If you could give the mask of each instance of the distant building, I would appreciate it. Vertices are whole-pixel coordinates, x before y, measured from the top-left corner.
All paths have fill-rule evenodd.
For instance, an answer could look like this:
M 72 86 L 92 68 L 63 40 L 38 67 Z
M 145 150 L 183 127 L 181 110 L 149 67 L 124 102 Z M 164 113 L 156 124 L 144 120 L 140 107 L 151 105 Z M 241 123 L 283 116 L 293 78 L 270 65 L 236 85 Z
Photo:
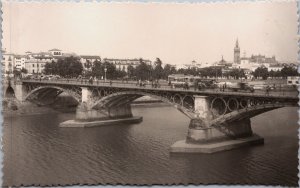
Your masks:
M 273 65 L 275 64 L 271 64 L 267 67 L 268 69 L 268 71 L 275 71 L 273 72 L 281 71 L 283 68 L 284 67 L 278 64 Z
M 59 56 L 63 56 L 63 54 L 61 50 L 57 49 L 54 48 L 54 49 L 49 50 L 48 52 L 54 57 Z
M 128 72 L 128 67 L 131 66 L 135 68 L 140 64 L 140 59 L 118 59 L 108 58 L 104 58 L 103 60 L 104 62 L 108 62 L 113 64 L 115 65 L 117 70 Z M 149 65 L 152 65 L 152 62 L 149 60 L 142 59 L 142 61 Z
M 38 74 L 43 73 L 45 66 L 46 63 L 51 63 L 52 61 L 52 59 L 48 58 L 49 59 L 43 58 L 44 59 L 35 58 L 31 58 L 33 59 L 28 59 L 25 64 L 25 68 L 26 68 L 29 74 Z
M 4 76 L 7 76 L 8 74 L 12 74 L 14 70 L 15 62 L 14 54 L 7 53 L 3 53 L 2 56 L 1 65 L 2 63 L 2 71 L 4 74 Z
M 15 55 L 15 68 L 16 70 L 20 70 L 24 68 L 25 68 L 25 63 L 28 58 L 28 56 L 24 55 Z
M 228 67 L 232 67 L 232 63 L 230 63 L 224 60 L 223 55 L 222 58 L 219 62 L 216 63 L 217 68 L 218 67 L 224 67 L 222 68 Z
M 183 69 L 187 69 L 196 68 L 197 69 L 202 67 L 202 64 L 201 63 L 197 63 L 194 59 L 190 64 L 185 64 L 183 65 Z
M 96 61 L 101 61 L 101 60 L 100 56 L 92 55 L 80 55 L 80 61 L 85 71 L 86 70 L 91 70 L 92 63 Z
M 44 69 L 46 63 L 50 63 L 53 61 L 57 62 L 60 58 L 61 59 L 72 56 L 77 57 L 79 57 L 74 53 L 63 53 L 62 50 L 56 49 L 51 49 L 46 52 L 42 52 L 34 53 L 29 51 L 25 52 L 27 54 L 25 55 L 20 57 L 24 58 L 20 60 L 23 62 L 25 57 L 25 63 L 21 65 L 21 69 L 24 65 L 25 64 L 25 69 L 27 69 L 29 74 L 43 73 Z
M 251 63 L 267 64 L 278 64 L 278 62 L 275 57 L 276 56 L 268 57 L 264 56 L 266 55 L 262 55 L 258 54 L 260 55 L 252 55 L 249 59 Z
M 236 40 L 236 44 L 234 50 L 234 62 L 235 64 L 239 64 L 240 62 L 240 49 L 239 45 L 238 40 Z

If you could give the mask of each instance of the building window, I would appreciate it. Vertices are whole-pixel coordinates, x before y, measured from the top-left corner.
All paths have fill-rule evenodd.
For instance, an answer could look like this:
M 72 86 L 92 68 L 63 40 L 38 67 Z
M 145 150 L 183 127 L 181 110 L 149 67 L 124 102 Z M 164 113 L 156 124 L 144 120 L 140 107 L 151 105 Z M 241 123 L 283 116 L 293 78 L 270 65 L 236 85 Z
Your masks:
M 33 63 L 32 66 L 33 67 L 35 67 Z

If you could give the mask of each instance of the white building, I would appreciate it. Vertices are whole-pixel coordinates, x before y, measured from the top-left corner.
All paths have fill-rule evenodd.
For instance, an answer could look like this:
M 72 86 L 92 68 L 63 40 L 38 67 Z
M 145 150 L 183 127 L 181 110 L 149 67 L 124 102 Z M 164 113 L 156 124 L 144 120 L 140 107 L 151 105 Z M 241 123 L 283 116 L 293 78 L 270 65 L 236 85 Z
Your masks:
M 89 70 L 92 68 L 87 64 L 92 63 L 96 61 L 101 61 L 101 60 L 100 56 L 86 55 L 81 55 L 80 57 L 80 61 L 82 65 L 85 70 Z M 92 66 L 92 64 L 89 65 Z
M 268 68 L 268 71 L 275 71 L 273 72 L 281 71 L 283 68 L 283 66 L 279 65 L 270 65 L 266 68 Z
M 104 62 L 108 62 L 113 64 L 115 65 L 117 70 L 128 72 L 128 67 L 131 66 L 135 68 L 140 64 L 140 59 L 117 59 L 107 58 L 103 58 Z M 144 60 L 141 60 L 147 64 L 147 65 L 151 65 L 152 67 L 152 62 L 149 60 L 142 59 Z
M 51 63 L 52 61 L 52 59 L 50 58 L 46 58 L 40 59 L 36 58 L 32 59 L 34 58 L 30 59 L 28 59 L 25 64 L 25 68 L 27 69 L 29 74 L 36 74 L 36 73 L 38 74 L 43 73 L 44 68 L 46 63 Z
M 24 68 L 25 68 L 25 63 L 28 58 L 26 55 L 15 55 L 15 68 L 16 70 L 20 70 Z
M 48 52 L 54 57 L 64 56 L 63 55 L 63 54 L 61 50 L 57 49 L 54 48 L 54 49 L 49 50 Z
M 2 50 L 2 57 L 1 62 L 2 68 L 2 72 L 5 77 L 8 76 L 8 75 L 13 73 L 15 65 L 15 61 L 14 54 L 8 53 L 7 54 L 5 50 Z

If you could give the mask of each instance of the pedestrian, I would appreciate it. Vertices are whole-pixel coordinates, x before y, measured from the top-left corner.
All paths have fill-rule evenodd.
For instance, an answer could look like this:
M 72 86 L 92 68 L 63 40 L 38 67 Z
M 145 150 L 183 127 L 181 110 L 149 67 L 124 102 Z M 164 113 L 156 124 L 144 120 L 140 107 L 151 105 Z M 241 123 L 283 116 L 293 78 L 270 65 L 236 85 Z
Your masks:
M 194 87 L 194 91 L 197 91 L 197 86 L 198 84 L 196 80 L 194 80 L 194 85 L 193 83 Z
M 112 86 L 112 80 L 110 80 L 110 86 Z
M 269 95 L 270 88 L 269 85 L 267 85 L 266 90 L 266 95 Z

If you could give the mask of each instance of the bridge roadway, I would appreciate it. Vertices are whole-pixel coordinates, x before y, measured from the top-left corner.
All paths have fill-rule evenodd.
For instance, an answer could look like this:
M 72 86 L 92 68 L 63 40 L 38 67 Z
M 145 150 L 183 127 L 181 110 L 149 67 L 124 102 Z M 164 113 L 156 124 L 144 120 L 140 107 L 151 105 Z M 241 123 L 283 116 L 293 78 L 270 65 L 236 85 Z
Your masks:
M 159 88 L 152 87 L 151 83 L 148 83 L 144 86 L 137 86 L 137 82 L 132 81 L 126 82 L 127 81 L 121 82 L 123 81 L 113 80 L 110 84 L 110 81 L 106 81 L 102 80 L 93 81 L 93 83 L 89 83 L 88 80 L 63 79 L 52 80 L 23 79 L 16 82 L 33 83 L 47 84 L 64 85 L 73 85 L 81 87 L 87 87 L 85 86 L 95 87 L 99 87 L 131 89 L 146 91 L 148 90 L 173 92 L 177 92 L 179 93 L 183 92 L 196 95 L 204 95 L 211 96 L 209 95 L 230 96 L 235 96 L 265 98 L 269 98 L 292 99 L 298 99 L 298 91 L 293 88 L 281 88 L 278 92 L 278 90 L 273 91 L 272 89 L 268 94 L 265 90 L 256 90 L 252 93 L 248 91 L 230 91 L 229 89 L 225 89 L 225 91 L 221 91 L 220 88 L 207 89 L 195 90 L 193 87 L 188 89 L 178 88 L 173 88 L 167 84 L 161 84 Z

